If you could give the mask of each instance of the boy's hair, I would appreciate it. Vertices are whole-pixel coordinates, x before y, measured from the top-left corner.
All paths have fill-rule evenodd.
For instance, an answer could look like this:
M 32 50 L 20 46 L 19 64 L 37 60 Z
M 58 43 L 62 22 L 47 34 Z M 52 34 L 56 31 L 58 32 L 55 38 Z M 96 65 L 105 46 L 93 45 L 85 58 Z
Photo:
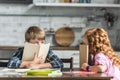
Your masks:
M 29 27 L 25 33 L 25 40 L 26 42 L 30 42 L 31 38 L 32 39 L 45 40 L 45 31 L 42 29 L 36 26 L 33 26 Z

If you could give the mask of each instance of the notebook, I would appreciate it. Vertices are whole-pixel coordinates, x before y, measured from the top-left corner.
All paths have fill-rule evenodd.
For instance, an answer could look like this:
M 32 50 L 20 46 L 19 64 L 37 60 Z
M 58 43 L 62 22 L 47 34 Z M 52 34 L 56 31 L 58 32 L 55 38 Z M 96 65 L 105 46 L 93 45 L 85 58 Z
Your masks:
M 42 56 L 43 60 L 42 64 L 43 63 L 44 63 L 49 50 L 50 44 L 51 43 L 43 44 L 38 45 L 40 44 L 34 44 L 26 42 L 24 46 L 23 56 L 22 57 L 22 61 L 32 61 L 34 58 L 35 53 L 38 53 L 38 57 L 41 56 Z

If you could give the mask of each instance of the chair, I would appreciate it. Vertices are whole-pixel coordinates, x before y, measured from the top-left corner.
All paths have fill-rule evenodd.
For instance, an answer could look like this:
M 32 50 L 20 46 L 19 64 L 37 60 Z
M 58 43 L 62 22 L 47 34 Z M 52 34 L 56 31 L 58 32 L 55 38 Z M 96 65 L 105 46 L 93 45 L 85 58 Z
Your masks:
M 63 71 L 68 71 L 66 70 L 73 71 L 73 57 L 70 58 L 61 58 L 62 62 L 63 60 L 63 65 L 65 63 L 69 63 L 70 64 L 69 68 L 66 68 L 64 67 Z
M 8 61 L 10 58 L 0 58 L 0 67 L 7 67 Z
M 9 62 L 0 62 L 0 67 L 7 67 L 7 63 Z
M 9 60 L 13 55 L 16 51 L 17 50 L 12 50 L 12 47 L 11 49 L 5 50 L 3 49 L 2 51 L 0 48 L 0 67 L 7 67 L 8 62 Z

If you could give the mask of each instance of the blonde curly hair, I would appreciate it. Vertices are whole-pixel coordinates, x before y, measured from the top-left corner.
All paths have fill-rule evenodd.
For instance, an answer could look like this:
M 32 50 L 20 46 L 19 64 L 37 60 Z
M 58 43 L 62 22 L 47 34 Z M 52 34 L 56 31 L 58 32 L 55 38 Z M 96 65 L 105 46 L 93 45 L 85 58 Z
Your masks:
M 88 29 L 85 33 L 83 37 L 83 42 L 89 45 L 89 51 L 95 55 L 96 54 L 100 52 L 102 52 L 106 55 L 113 61 L 113 65 L 115 65 L 119 67 L 120 69 L 120 56 L 116 54 L 112 47 L 111 46 L 110 41 L 108 35 L 108 33 L 102 28 L 90 28 L 92 29 Z

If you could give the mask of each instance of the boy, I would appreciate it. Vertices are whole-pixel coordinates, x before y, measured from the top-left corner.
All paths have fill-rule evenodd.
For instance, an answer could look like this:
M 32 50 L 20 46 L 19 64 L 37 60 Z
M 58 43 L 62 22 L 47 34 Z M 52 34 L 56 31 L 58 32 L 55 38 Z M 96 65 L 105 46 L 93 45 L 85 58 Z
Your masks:
M 48 68 L 61 68 L 62 70 L 63 66 L 63 62 L 52 52 L 52 49 L 49 50 L 45 63 L 41 63 L 42 59 L 42 57 L 38 57 L 38 56 L 39 55 L 35 54 L 33 61 L 23 61 L 21 60 L 22 58 L 24 48 L 19 48 L 17 52 L 15 54 L 9 61 L 7 67 L 10 68 L 29 68 L 33 69 Z M 25 34 L 25 42 L 27 42 L 35 44 L 40 44 L 45 42 L 45 32 L 44 30 L 39 28 L 36 26 L 32 26 L 28 28 Z

